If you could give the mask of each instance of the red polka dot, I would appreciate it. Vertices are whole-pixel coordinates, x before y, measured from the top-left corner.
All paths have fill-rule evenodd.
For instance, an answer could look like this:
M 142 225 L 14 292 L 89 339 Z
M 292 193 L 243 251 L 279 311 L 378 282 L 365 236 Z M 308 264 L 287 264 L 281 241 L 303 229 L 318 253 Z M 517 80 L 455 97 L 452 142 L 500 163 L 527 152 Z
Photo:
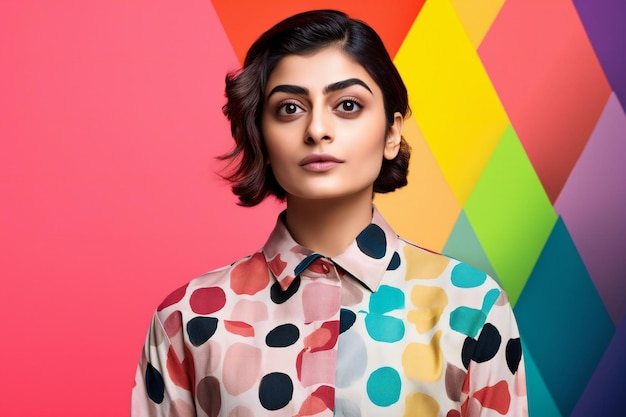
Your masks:
M 281 275 L 287 265 L 287 263 L 282 260 L 280 256 L 280 254 L 279 254 L 273 258 L 268 264 L 271 269 L 276 276 L 277 276 Z
M 170 293 L 158 307 L 157 310 L 160 311 L 171 305 L 172 305 L 180 301 L 184 297 L 187 288 L 187 284 Z
M 327 408 L 325 404 L 321 399 L 311 395 L 304 400 L 296 417 L 312 416 L 326 410 Z
M 511 399 L 506 381 L 501 381 L 494 385 L 495 386 L 486 387 L 478 391 L 474 394 L 474 398 L 478 400 L 482 405 L 484 407 L 492 409 L 501 414 L 506 414 L 509 408 Z
M 327 409 L 334 410 L 335 390 L 334 388 L 326 385 L 321 385 L 312 395 L 322 400 L 324 403 Z
M 253 337 L 255 333 L 253 327 L 245 322 L 225 320 L 224 322 L 225 328 L 227 331 L 233 334 L 240 335 L 246 337 Z
M 168 348 L 167 361 L 167 368 L 169 376 L 174 384 L 184 389 L 189 390 L 193 387 L 194 381 L 193 383 L 194 367 L 191 353 L 186 348 L 185 351 L 186 356 L 181 363 L 172 345 Z
M 303 340 L 305 347 L 309 348 L 311 352 L 313 352 L 332 349 L 335 345 L 337 341 L 339 333 L 339 321 L 324 322 L 321 327 L 313 332 Z
M 316 273 L 324 274 L 328 273 L 330 269 L 326 263 L 326 262 L 319 258 L 318 257 L 308 268 L 309 270 Z
M 198 314 L 208 315 L 220 310 L 225 306 L 226 298 L 224 291 L 218 287 L 211 287 L 207 288 L 198 288 L 191 294 L 190 301 L 191 310 Z
M 231 280 L 230 284 L 233 291 L 238 294 L 244 294 L 253 295 L 266 287 L 269 282 L 269 270 L 262 253 L 258 252 L 247 260 L 236 265 L 231 272 Z

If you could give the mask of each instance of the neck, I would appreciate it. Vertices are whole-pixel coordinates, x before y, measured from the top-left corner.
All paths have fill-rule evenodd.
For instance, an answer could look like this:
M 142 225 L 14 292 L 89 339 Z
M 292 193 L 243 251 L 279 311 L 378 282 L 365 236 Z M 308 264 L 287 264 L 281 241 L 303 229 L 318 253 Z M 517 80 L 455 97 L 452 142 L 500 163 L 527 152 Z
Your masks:
M 332 257 L 343 253 L 361 231 L 372 221 L 372 193 L 355 196 L 345 197 L 329 200 L 305 200 L 288 196 L 285 223 L 293 238 L 301 245 L 313 251 L 328 257 Z

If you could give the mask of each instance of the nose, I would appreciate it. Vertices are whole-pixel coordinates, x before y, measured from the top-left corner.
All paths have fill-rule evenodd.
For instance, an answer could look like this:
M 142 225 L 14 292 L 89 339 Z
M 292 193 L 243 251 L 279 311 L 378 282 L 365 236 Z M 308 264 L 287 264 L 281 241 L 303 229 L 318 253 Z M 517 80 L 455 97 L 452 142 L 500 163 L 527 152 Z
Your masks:
M 318 107 L 311 110 L 310 115 L 310 119 L 307 128 L 305 141 L 308 143 L 315 143 L 323 141 L 332 141 L 334 138 L 334 131 L 332 123 L 332 115 L 330 112 L 323 108 Z

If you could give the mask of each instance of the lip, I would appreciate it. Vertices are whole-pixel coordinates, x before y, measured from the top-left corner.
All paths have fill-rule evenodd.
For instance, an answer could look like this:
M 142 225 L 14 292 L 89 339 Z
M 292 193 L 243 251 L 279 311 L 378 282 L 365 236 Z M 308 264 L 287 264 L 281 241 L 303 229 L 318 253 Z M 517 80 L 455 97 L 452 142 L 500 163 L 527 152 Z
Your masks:
M 310 154 L 305 157 L 300 161 L 299 165 L 305 169 L 310 171 L 317 172 L 323 172 L 327 171 L 344 162 L 344 161 L 337 158 L 331 155 L 327 154 Z

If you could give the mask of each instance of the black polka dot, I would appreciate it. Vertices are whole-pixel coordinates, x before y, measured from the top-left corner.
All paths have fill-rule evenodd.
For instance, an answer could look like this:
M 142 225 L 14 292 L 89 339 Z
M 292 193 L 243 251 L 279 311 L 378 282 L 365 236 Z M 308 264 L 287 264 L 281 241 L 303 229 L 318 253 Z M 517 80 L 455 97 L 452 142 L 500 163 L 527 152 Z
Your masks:
M 195 346 L 200 346 L 213 336 L 217 328 L 218 320 L 217 318 L 209 317 L 196 317 L 187 322 L 187 332 L 191 343 Z
M 300 333 L 298 327 L 292 324 L 285 324 L 276 327 L 269 332 L 266 337 L 266 342 L 267 346 L 272 347 L 285 347 L 293 345 L 299 339 Z
M 384 257 L 386 252 L 386 238 L 383 230 L 377 225 L 371 224 L 363 230 L 356 238 L 357 245 L 362 252 L 368 256 L 376 259 L 380 259 Z
M 507 365 L 510 371 L 514 374 L 517 372 L 521 360 L 522 354 L 522 348 L 520 338 L 514 338 L 516 339 L 511 339 L 507 342 L 506 351 L 506 357 Z
M 464 342 L 462 350 L 462 362 L 466 370 L 469 368 L 469 364 L 474 354 L 476 347 L 476 340 L 470 337 L 467 337 Z
M 287 374 L 275 372 L 266 375 L 260 380 L 259 391 L 259 399 L 263 407 L 268 410 L 278 410 L 286 406 L 291 401 L 293 393 L 293 384 L 291 379 Z
M 356 315 L 353 311 L 342 308 L 340 311 L 340 333 L 342 333 L 351 328 L 354 323 L 356 320 Z
M 155 403 L 159 404 L 163 401 L 165 388 L 164 381 L 162 376 L 160 372 L 149 363 L 148 362 L 145 374 L 145 381 L 147 394 L 150 399 Z
M 282 290 L 282 288 L 278 282 L 274 283 L 271 287 L 270 292 L 270 297 L 272 301 L 276 304 L 281 304 L 285 302 L 290 298 L 298 291 L 300 284 L 301 280 L 298 275 L 285 291 Z
M 498 351 L 501 344 L 501 337 L 499 332 L 496 327 L 489 323 L 486 323 L 483 328 L 479 337 L 478 340 L 468 337 L 465 339 L 462 351 L 462 362 L 467 370 L 471 359 L 478 363 L 486 362 L 494 357 Z
M 499 349 L 501 342 L 501 337 L 499 332 L 496 327 L 489 323 L 486 323 L 483 328 L 477 342 L 476 350 L 473 359 L 479 363 L 486 362 L 494 357 Z
M 396 252 L 395 251 L 390 262 L 387 268 L 387 270 L 395 270 L 399 267 L 401 262 L 399 254 Z

